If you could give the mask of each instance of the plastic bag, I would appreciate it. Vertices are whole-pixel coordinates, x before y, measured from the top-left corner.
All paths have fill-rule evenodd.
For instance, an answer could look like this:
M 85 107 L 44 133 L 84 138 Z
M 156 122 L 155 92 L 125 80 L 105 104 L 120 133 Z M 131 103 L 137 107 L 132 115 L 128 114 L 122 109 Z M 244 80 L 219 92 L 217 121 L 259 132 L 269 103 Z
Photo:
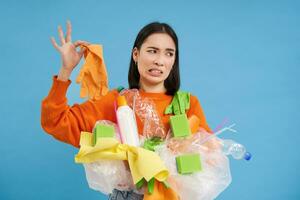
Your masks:
M 220 138 L 213 138 L 204 143 L 201 143 L 208 137 L 212 135 L 204 131 L 201 131 L 188 138 L 184 139 L 169 138 L 165 144 L 156 147 L 155 150 L 164 162 L 170 173 L 170 177 L 168 181 L 173 189 L 177 192 L 181 199 L 186 200 L 190 199 L 199 200 L 207 200 L 214 199 L 223 191 L 228 187 L 231 182 L 231 175 L 228 157 L 220 150 L 219 142 Z M 200 155 L 202 170 L 193 174 L 185 175 L 179 174 L 177 171 L 176 162 L 175 158 L 180 155 L 187 154 L 189 153 L 199 153 Z
M 131 89 L 129 90 L 123 90 L 120 94 L 125 96 L 128 104 L 134 111 L 137 115 L 144 125 L 143 129 L 143 133 L 142 135 L 147 138 L 156 137 L 165 138 L 166 136 L 166 132 L 163 124 L 156 110 L 155 105 L 150 99 L 141 97 L 138 90 L 136 89 Z
M 127 169 L 124 162 L 119 160 L 103 160 L 92 163 L 86 164 L 84 164 L 84 166 L 87 180 L 90 188 L 101 192 L 105 194 L 109 194 L 110 193 L 115 189 L 121 190 L 124 191 L 128 191 L 134 189 L 135 187 L 133 183 L 130 171 Z
M 91 163 L 87 163 L 83 164 L 85 169 L 86 177 L 88 184 L 90 188 L 101 192 L 105 194 L 109 194 L 115 189 L 121 190 L 123 191 L 127 191 L 135 189 L 130 171 L 128 167 L 123 160 L 101 160 Z M 119 132 L 117 125 L 110 121 L 106 120 L 100 120 L 95 123 L 93 133 L 96 125 L 101 124 L 110 125 L 114 127 L 117 139 L 120 141 Z

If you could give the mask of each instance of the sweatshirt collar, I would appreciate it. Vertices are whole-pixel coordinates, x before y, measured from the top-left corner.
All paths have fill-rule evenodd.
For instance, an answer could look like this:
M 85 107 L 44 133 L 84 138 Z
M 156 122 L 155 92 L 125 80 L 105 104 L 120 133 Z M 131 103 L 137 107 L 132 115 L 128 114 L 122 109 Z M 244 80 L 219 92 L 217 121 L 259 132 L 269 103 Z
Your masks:
M 159 93 L 145 92 L 144 90 L 140 89 L 139 88 L 139 92 L 142 97 L 147 97 L 153 99 L 169 100 L 173 98 L 172 97 L 171 95 L 168 95 L 164 93 L 163 92 Z

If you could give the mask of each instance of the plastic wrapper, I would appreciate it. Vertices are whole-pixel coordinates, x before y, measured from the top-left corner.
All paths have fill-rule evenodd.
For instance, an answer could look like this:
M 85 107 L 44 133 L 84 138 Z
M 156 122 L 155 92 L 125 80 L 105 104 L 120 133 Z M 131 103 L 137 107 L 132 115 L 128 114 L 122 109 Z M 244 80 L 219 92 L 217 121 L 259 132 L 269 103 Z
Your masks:
M 166 132 L 164 126 L 161 121 L 159 116 L 156 111 L 155 105 L 150 99 L 141 97 L 137 89 L 131 89 L 129 90 L 123 90 L 120 94 L 125 96 L 128 104 L 134 111 L 139 118 L 143 123 L 144 125 L 143 129 L 143 133 L 142 135 L 147 138 L 156 137 L 165 138 L 166 136 Z
M 92 163 L 84 164 L 84 166 L 86 174 L 86 178 L 88 182 L 90 188 L 101 192 L 107 195 L 113 191 L 113 189 L 119 189 L 117 190 L 127 191 L 131 190 L 135 188 L 132 179 L 130 172 L 127 168 L 124 162 L 119 160 L 99 160 L 99 161 Z
M 214 199 L 223 191 L 228 187 L 231 182 L 231 177 L 229 161 L 226 155 L 224 155 L 220 148 L 220 139 L 216 137 L 210 139 L 203 143 L 207 137 L 211 137 L 212 135 L 202 130 L 186 139 L 179 139 L 171 138 L 167 139 L 166 143 L 155 148 L 156 151 L 164 162 L 170 173 L 168 181 L 172 188 L 177 192 L 181 199 L 186 200 L 192 199 L 199 200 L 209 200 Z M 177 172 L 176 162 L 175 158 L 180 155 L 188 154 L 191 153 L 199 153 L 200 155 L 202 170 L 188 175 L 182 175 Z
M 102 193 L 107 194 L 111 193 L 115 189 L 121 190 L 123 191 L 127 191 L 135 189 L 130 171 L 125 161 L 121 160 L 101 160 L 91 163 L 87 163 L 83 164 L 85 169 L 86 177 L 88 184 L 90 188 L 101 192 Z M 116 124 L 110 121 L 106 120 L 100 120 L 95 123 L 94 130 L 97 124 L 102 124 L 114 126 L 116 138 L 120 141 L 120 137 L 118 128 Z

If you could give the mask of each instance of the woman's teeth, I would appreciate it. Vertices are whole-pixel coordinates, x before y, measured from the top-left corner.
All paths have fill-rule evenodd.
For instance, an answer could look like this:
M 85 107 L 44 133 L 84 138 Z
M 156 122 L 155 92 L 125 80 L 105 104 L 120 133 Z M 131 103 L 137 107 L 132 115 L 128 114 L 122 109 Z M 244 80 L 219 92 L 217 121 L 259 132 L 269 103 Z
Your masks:
M 161 70 L 155 69 L 151 69 L 148 71 L 156 74 L 162 74 L 163 72 Z

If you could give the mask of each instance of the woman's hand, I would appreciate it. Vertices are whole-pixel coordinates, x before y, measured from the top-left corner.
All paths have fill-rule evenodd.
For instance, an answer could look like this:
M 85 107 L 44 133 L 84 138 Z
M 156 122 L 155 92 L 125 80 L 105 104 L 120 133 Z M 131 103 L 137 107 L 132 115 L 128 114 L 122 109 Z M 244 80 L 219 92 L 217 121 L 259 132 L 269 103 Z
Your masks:
M 89 43 L 88 42 L 79 40 L 73 43 L 72 42 L 71 35 L 72 29 L 71 22 L 67 20 L 67 28 L 66 37 L 64 37 L 64 34 L 61 26 L 58 26 L 58 31 L 60 42 L 60 47 L 56 42 L 54 38 L 55 37 L 51 37 L 51 41 L 53 45 L 59 52 L 61 54 L 62 66 L 60 73 L 67 74 L 68 77 L 77 65 L 80 61 L 84 52 L 85 48 L 81 48 L 80 50 L 75 49 L 81 45 L 89 45 Z M 66 78 L 64 75 L 64 79 Z

